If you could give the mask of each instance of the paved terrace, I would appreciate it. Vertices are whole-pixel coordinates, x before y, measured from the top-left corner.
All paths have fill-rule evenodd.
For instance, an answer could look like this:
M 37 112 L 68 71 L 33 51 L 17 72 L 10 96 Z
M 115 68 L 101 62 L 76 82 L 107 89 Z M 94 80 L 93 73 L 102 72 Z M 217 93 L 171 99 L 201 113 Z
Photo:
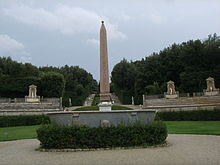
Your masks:
M 220 136 L 204 135 L 169 135 L 168 139 L 169 146 L 165 147 L 150 148 L 140 149 L 118 150 L 93 151 L 71 152 L 43 152 L 35 151 L 35 149 L 39 147 L 39 141 L 35 139 L 0 142 L 0 165 L 149 165 L 216 165 L 220 165 Z

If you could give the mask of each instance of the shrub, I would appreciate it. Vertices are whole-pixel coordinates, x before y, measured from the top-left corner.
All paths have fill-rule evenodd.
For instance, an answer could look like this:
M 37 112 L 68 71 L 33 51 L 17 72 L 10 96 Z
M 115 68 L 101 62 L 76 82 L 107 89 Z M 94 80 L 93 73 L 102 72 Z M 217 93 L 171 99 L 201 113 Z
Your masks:
M 167 135 L 167 129 L 165 124 L 161 122 L 155 122 L 148 125 L 139 123 L 131 124 L 126 126 L 122 125 L 106 127 L 100 127 L 74 126 L 68 126 L 64 127 L 51 125 L 44 125 L 40 128 L 37 131 L 38 140 L 41 142 L 41 148 L 53 149 L 72 148 L 74 149 L 79 148 L 103 148 L 124 147 L 141 146 L 161 144 L 165 142 Z
M 18 126 L 25 126 L 36 125 L 50 123 L 50 120 L 48 116 L 42 115 L 38 115 L 24 116 L 20 115 L 22 116 L 0 116 L 0 127 Z
M 156 120 L 171 121 L 220 121 L 220 110 L 195 110 L 191 111 L 176 111 L 158 112 L 156 115 Z

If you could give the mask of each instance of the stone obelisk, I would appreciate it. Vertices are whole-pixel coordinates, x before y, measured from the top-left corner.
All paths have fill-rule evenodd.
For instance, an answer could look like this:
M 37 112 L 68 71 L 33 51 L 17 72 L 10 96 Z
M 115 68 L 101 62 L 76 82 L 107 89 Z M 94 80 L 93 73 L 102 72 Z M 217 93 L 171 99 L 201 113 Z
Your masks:
M 102 24 L 100 30 L 100 99 L 101 103 L 100 104 L 100 110 L 107 109 L 109 110 L 109 108 L 107 108 L 111 103 L 110 95 L 109 78 L 108 62 L 108 58 L 107 41 L 107 36 L 106 29 L 104 25 L 104 21 L 102 21 Z

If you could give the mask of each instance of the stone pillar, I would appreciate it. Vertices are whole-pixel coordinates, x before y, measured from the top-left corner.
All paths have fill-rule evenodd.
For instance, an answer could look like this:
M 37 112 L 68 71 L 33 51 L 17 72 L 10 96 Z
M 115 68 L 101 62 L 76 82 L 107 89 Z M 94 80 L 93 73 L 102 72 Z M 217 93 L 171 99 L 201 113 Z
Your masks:
M 134 97 L 132 95 L 132 105 L 134 105 Z
M 110 101 L 110 97 L 109 92 L 110 94 L 109 77 L 108 62 L 108 58 L 107 41 L 107 34 L 106 29 L 104 25 L 104 21 L 102 21 L 102 24 L 100 30 L 100 100 L 101 102 L 105 101 L 109 102 Z
M 99 109 L 102 111 L 111 110 L 111 101 L 110 94 L 109 77 L 108 62 L 108 58 L 107 41 L 107 34 L 106 29 L 104 25 L 104 21 L 102 21 L 102 24 L 100 30 L 100 98 L 101 104 L 100 102 Z

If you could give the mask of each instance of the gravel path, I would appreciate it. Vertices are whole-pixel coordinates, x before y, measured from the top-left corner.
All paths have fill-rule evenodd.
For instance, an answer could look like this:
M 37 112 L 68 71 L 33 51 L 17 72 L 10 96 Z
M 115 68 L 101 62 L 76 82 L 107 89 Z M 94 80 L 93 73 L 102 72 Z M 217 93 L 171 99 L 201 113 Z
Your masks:
M 77 152 L 43 152 L 35 151 L 35 149 L 39 147 L 39 141 L 35 139 L 25 140 L 21 140 L 5 142 L 0 142 L 0 165 L 220 165 L 220 136 L 198 135 L 169 135 L 168 140 L 169 146 L 165 147 L 151 148 L 140 149 L 120 150 L 91 151 Z

